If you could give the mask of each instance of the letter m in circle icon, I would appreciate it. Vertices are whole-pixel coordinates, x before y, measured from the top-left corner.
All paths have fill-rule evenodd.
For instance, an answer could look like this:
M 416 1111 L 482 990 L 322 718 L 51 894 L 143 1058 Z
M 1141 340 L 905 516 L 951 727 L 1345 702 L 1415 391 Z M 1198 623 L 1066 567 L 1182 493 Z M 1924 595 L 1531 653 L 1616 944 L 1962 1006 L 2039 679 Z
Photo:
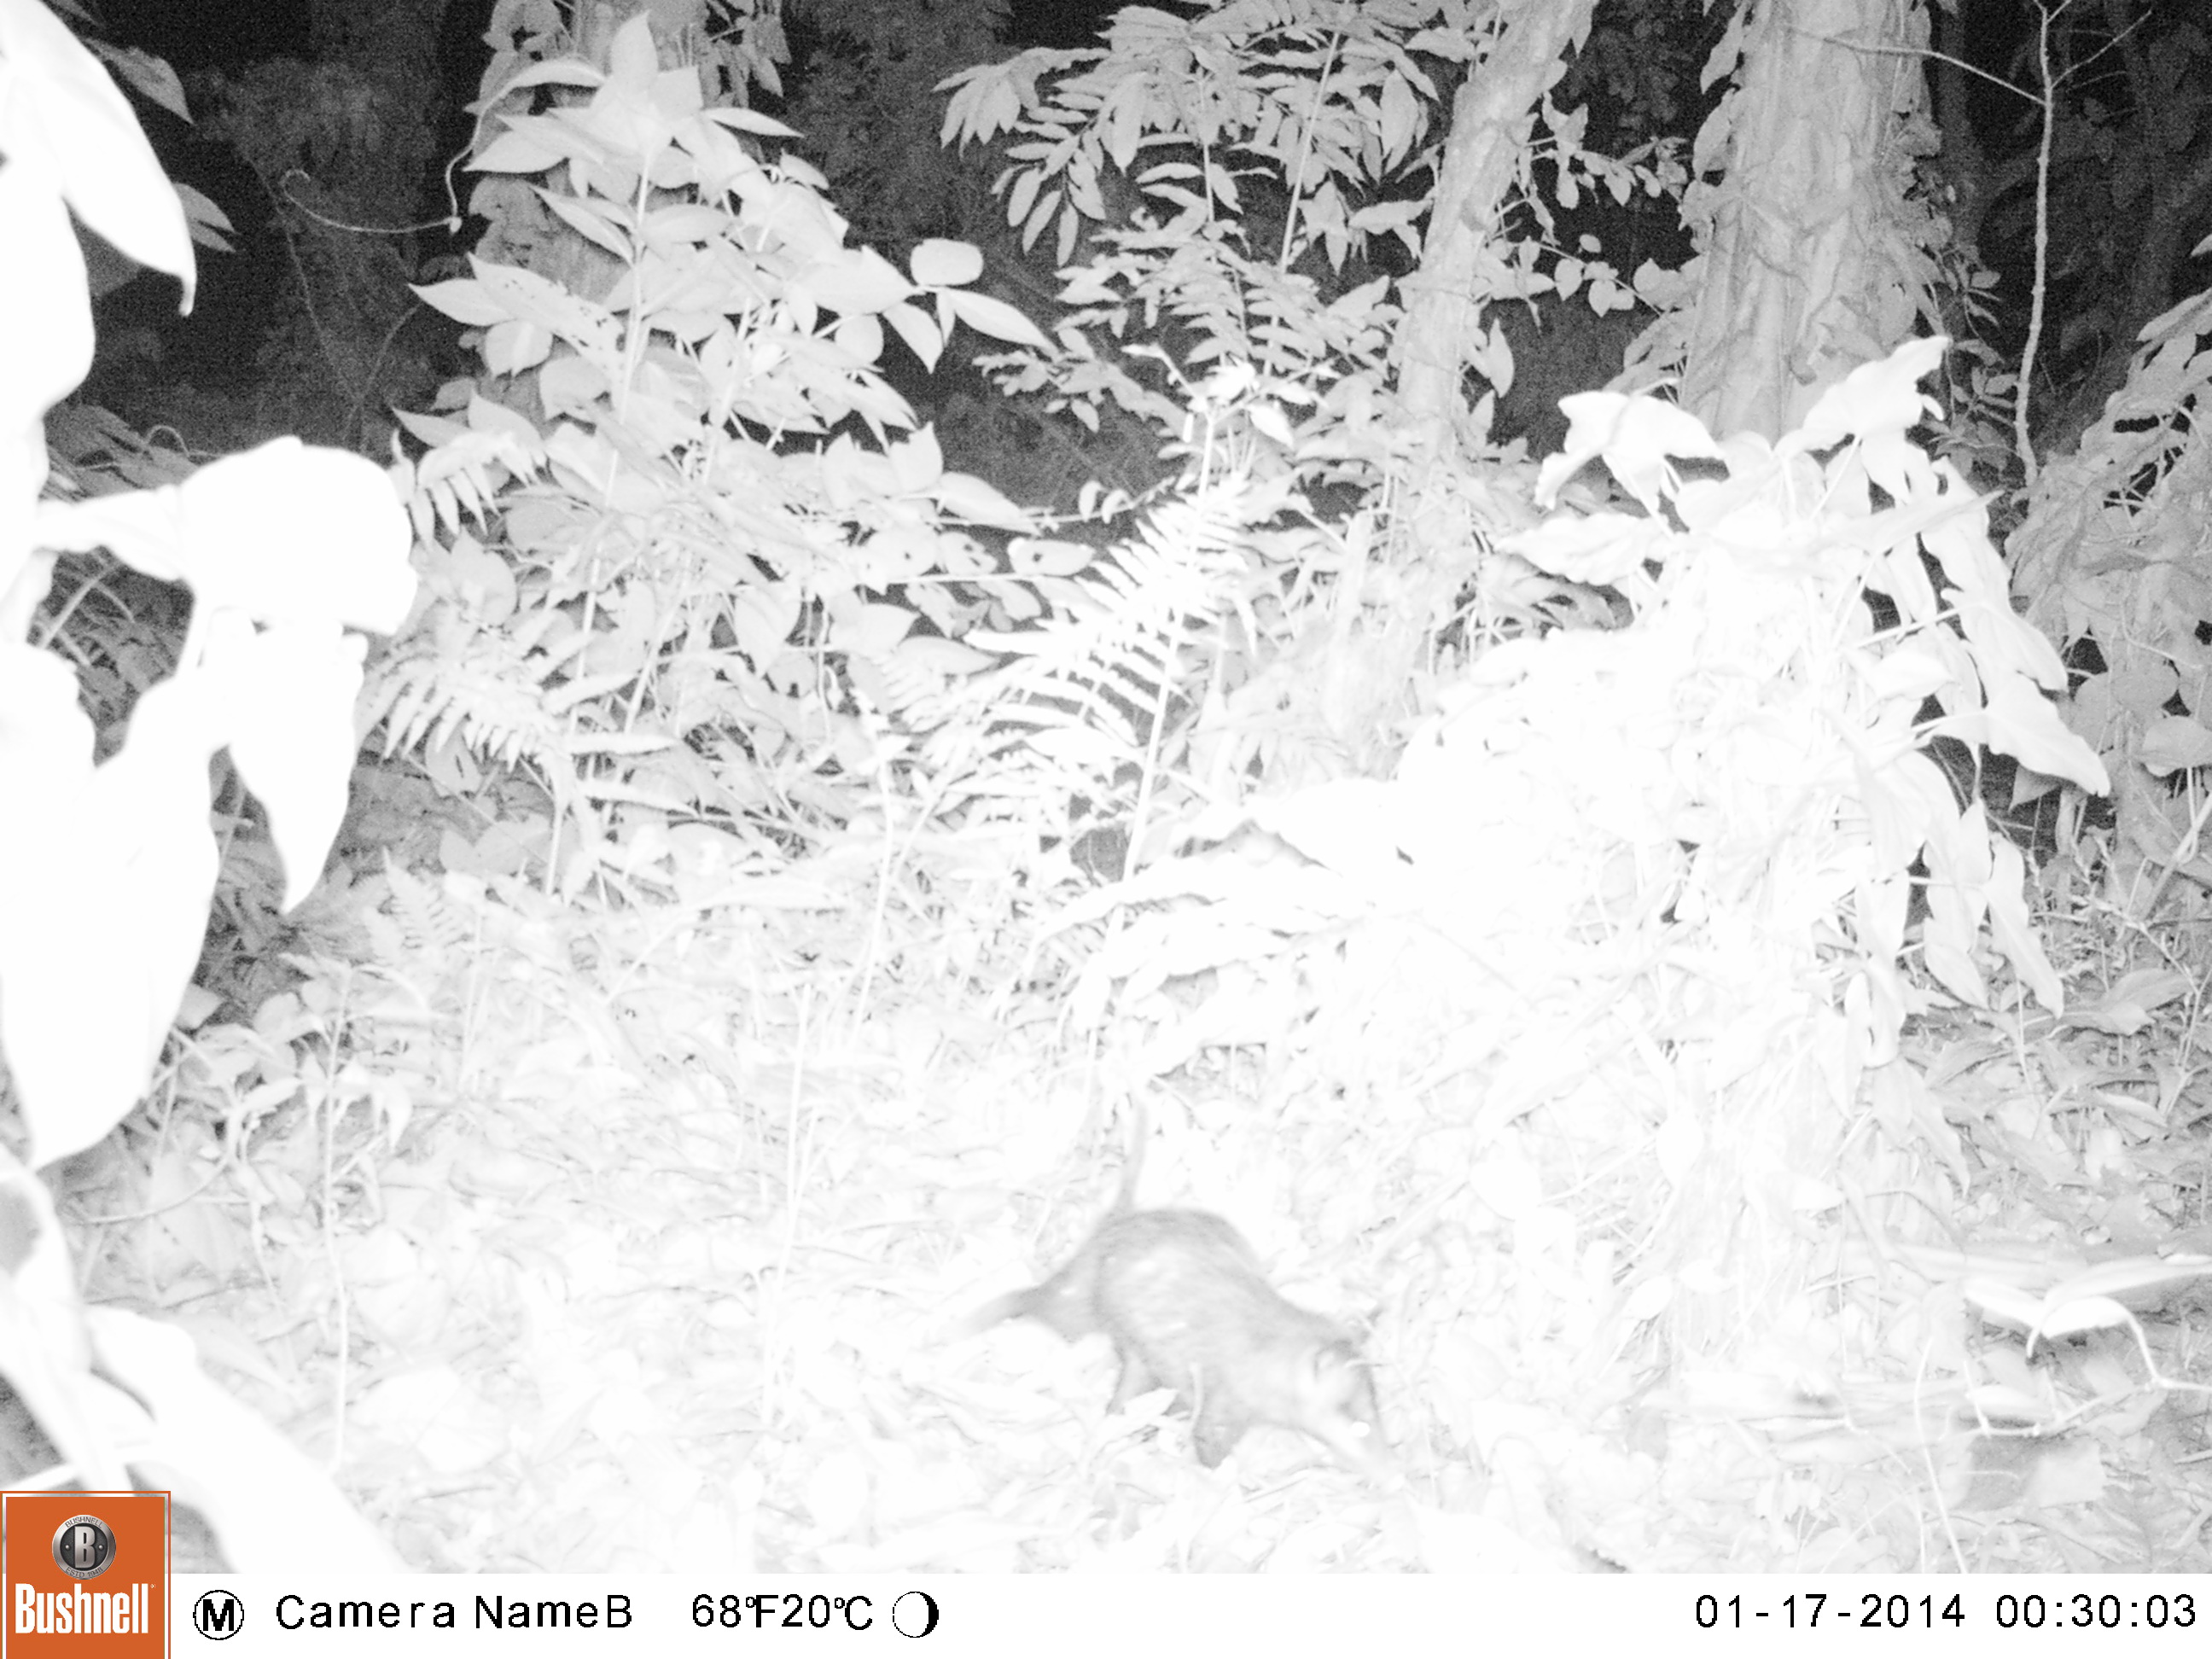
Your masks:
M 195 1601 L 191 1613 L 192 1626 L 202 1637 L 216 1640 L 226 1640 L 242 1631 L 244 1604 L 240 1598 L 228 1589 L 216 1589 L 204 1593 Z

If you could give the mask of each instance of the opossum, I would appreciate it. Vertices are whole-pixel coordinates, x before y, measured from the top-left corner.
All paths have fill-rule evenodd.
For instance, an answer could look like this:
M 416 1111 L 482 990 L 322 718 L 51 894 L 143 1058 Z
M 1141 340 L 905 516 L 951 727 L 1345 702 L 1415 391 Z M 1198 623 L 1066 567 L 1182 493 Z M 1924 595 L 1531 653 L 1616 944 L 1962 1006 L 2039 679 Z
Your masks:
M 1097 1331 L 1109 1336 L 1121 1364 L 1113 1409 L 1155 1387 L 1168 1387 L 1194 1415 L 1194 1446 L 1200 1464 L 1215 1468 L 1254 1423 L 1268 1423 L 1303 1431 L 1355 1468 L 1373 1470 L 1385 1464 L 1372 1382 L 1354 1334 L 1337 1322 L 1291 1303 L 1273 1289 L 1248 1241 L 1221 1217 L 1201 1210 L 1131 1208 L 1137 1161 L 1133 1158 L 1116 1205 L 1063 1267 L 1042 1284 L 1000 1297 L 975 1313 L 967 1328 L 975 1331 L 1018 1316 L 1036 1319 L 1071 1341 Z

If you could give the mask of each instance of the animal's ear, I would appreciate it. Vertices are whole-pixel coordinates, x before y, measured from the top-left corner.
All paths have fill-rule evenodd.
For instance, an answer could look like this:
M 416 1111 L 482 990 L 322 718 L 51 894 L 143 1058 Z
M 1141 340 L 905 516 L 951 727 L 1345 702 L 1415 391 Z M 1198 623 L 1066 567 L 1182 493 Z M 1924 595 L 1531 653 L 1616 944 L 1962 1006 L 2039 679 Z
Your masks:
M 1350 1342 L 1336 1341 L 1317 1345 L 1310 1354 L 1308 1363 L 1315 1380 L 1318 1382 L 1342 1370 L 1358 1369 L 1362 1363 L 1357 1348 Z

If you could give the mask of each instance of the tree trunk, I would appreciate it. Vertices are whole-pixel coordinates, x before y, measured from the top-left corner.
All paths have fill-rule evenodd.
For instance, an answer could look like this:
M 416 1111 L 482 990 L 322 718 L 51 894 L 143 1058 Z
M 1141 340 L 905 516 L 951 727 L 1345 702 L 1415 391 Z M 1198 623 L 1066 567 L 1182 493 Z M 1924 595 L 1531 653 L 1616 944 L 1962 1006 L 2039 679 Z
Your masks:
M 1562 76 L 1565 48 L 1585 39 L 1595 0 L 1524 0 L 1509 8 L 1486 58 L 1469 74 L 1457 93 L 1419 272 L 1406 282 L 1407 311 L 1395 352 L 1400 395 L 1409 422 L 1432 430 L 1437 441 L 1462 428 L 1461 372 L 1485 304 L 1494 291 L 1485 256 L 1528 140 L 1537 101 Z
M 1933 140 L 1923 117 L 1927 16 L 1911 0 L 1748 0 L 1730 39 L 1737 52 L 1736 84 L 1699 134 L 1684 213 L 1702 251 L 1684 274 L 1690 296 L 1682 313 L 1662 320 L 1637 357 L 1681 367 L 1680 401 L 1717 430 L 1787 431 L 1821 392 L 1853 368 L 1881 356 L 1910 333 L 1932 275 L 1901 208 L 1917 150 Z M 1460 376 L 1498 274 L 1494 229 L 1530 135 L 1533 109 L 1564 71 L 1563 53 L 1586 36 L 1595 0 L 1534 0 L 1510 13 L 1485 59 L 1458 92 L 1420 272 L 1407 282 L 1407 312 L 1395 356 L 1406 417 L 1446 449 L 1480 440 L 1468 429 Z
M 1685 215 L 1704 252 L 1693 262 L 1680 401 L 1717 433 L 1748 429 L 1772 437 L 1793 428 L 1820 394 L 1857 365 L 1880 358 L 1910 334 L 1931 275 L 1900 211 L 1913 169 L 1911 118 L 1923 114 L 1927 20 L 1920 6 L 1884 0 L 1749 0 L 1733 38 L 1741 46 L 1737 83 L 1698 136 L 1691 171 L 1700 179 L 1685 198 Z

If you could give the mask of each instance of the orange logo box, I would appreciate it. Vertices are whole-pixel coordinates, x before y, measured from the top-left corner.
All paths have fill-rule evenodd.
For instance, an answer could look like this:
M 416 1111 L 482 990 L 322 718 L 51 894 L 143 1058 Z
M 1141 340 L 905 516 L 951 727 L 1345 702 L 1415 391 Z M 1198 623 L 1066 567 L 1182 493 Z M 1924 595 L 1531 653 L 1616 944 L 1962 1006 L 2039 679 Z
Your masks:
M 165 1492 L 0 1492 L 0 1659 L 160 1659 L 168 1652 L 168 1495 Z

